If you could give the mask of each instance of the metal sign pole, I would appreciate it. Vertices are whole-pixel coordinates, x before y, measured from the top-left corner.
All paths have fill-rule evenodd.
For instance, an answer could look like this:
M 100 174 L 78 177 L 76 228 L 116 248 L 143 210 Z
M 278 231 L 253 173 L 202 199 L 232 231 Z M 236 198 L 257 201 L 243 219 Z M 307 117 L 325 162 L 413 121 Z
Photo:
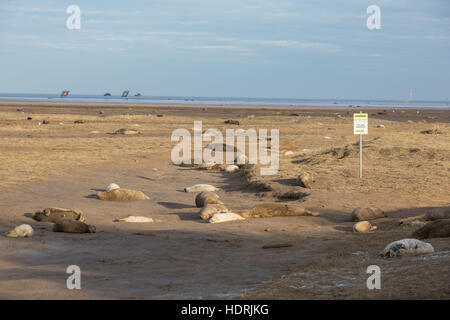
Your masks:
M 362 135 L 364 134 L 368 134 L 368 114 L 363 114 L 361 110 L 359 114 L 355 113 L 353 119 L 354 117 L 354 134 L 359 134 L 360 136 L 359 146 L 360 156 L 360 173 L 359 175 L 361 179 L 362 177 Z
M 360 134 L 360 178 L 362 178 L 362 134 Z

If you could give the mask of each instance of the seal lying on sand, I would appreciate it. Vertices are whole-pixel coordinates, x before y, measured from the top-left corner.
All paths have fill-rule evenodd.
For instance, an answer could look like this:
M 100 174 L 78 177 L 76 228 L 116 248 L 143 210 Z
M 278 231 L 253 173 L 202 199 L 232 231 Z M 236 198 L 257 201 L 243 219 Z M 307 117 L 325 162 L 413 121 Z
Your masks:
M 260 218 L 282 216 L 318 216 L 319 214 L 308 210 L 300 206 L 289 204 L 269 203 L 265 203 L 257 206 L 252 209 L 239 212 L 240 215 L 245 218 Z
M 416 220 L 427 221 L 432 221 L 444 219 L 450 219 L 450 207 L 443 207 L 439 208 L 434 208 L 424 214 L 407 218 L 401 219 L 398 224 L 407 224 L 412 221 Z
M 5 234 L 6 237 L 16 238 L 31 237 L 34 235 L 34 231 L 32 227 L 30 225 L 26 224 L 22 224 L 22 225 L 16 227 L 10 231 L 6 233 Z
M 353 230 L 354 232 L 363 233 L 369 232 L 377 229 L 377 227 L 376 226 L 372 226 L 370 222 L 368 221 L 362 221 L 355 224 L 354 223 Z
M 205 184 L 195 184 L 197 185 L 192 185 L 194 186 L 184 188 L 184 191 L 189 193 L 192 192 L 202 192 L 207 191 L 211 192 L 219 190 L 217 188 L 211 185 Z
M 54 232 L 75 233 L 94 233 L 97 231 L 96 230 L 95 226 L 86 224 L 86 223 L 74 220 L 65 219 L 61 219 L 54 225 L 53 230 Z
M 113 189 L 109 191 L 105 192 L 100 192 L 95 195 L 101 200 L 108 201 L 115 201 L 124 202 L 129 201 L 146 200 L 150 199 L 150 198 L 140 191 L 125 189 L 120 188 L 118 189 Z
M 203 207 L 200 211 L 200 215 L 201 219 L 206 220 L 211 218 L 214 214 L 219 213 L 224 213 L 229 212 L 228 208 L 227 208 L 222 204 L 207 204 L 207 205 Z
M 106 191 L 109 191 L 114 189 L 118 189 L 120 188 L 119 185 L 115 184 L 116 183 L 112 183 L 108 185 L 106 189 Z
M 211 223 L 219 223 L 232 221 L 239 220 L 245 220 L 243 217 L 238 214 L 230 212 L 225 212 L 227 213 L 217 213 L 213 215 L 209 221 Z
M 120 134 L 125 135 L 129 135 L 140 134 L 140 131 L 133 129 L 122 128 L 117 130 L 112 134 L 116 134 L 116 135 Z
M 151 218 L 146 217 L 142 216 L 128 216 L 128 217 L 115 220 L 117 222 L 125 222 L 140 223 L 144 223 L 153 222 L 155 221 Z
M 419 239 L 434 238 L 450 237 L 450 219 L 440 219 L 442 220 L 437 220 L 429 223 L 413 232 L 411 237 Z
M 355 221 L 353 222 L 359 221 L 372 220 L 386 217 L 383 211 L 380 209 L 376 207 L 371 206 L 369 207 L 359 207 L 353 210 L 351 218 L 351 221 Z
M 61 219 L 68 219 L 77 220 L 82 222 L 86 221 L 86 217 L 82 211 L 78 209 L 68 209 L 52 207 L 51 208 L 47 208 L 40 211 L 35 212 L 31 217 L 35 220 L 45 222 L 56 222 Z
M 412 256 L 435 252 L 434 251 L 434 247 L 430 244 L 416 239 L 403 239 L 401 240 L 395 241 L 387 245 L 383 251 L 379 255 L 386 258 L 398 256 Z
M 305 188 L 311 188 L 315 180 L 314 181 L 313 175 L 307 172 L 303 172 L 297 177 L 296 181 L 297 185 L 298 185 Z
M 229 173 L 233 173 L 239 170 L 239 167 L 235 165 L 229 165 L 225 167 L 225 171 Z
M 223 202 L 221 201 L 220 201 L 219 197 L 216 193 L 212 192 L 202 192 L 198 194 L 195 199 L 196 206 L 199 208 L 203 207 L 208 204 L 222 204 L 223 206 Z
M 243 165 L 248 164 L 249 160 L 247 156 L 243 154 L 240 154 L 235 158 L 234 163 L 239 166 L 239 165 Z
M 210 162 L 208 163 L 204 163 L 200 164 L 198 168 L 201 170 L 212 170 L 216 165 L 216 163 L 214 162 Z

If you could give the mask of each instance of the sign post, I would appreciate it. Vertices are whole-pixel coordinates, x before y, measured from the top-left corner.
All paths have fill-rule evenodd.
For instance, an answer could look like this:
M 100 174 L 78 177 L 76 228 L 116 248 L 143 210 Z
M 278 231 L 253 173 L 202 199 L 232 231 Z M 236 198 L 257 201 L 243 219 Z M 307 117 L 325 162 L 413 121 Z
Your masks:
M 368 114 L 360 112 L 359 114 L 354 114 L 354 134 L 359 134 L 360 136 L 360 144 L 359 142 L 360 150 L 360 178 L 362 178 L 362 135 L 364 134 L 368 134 Z

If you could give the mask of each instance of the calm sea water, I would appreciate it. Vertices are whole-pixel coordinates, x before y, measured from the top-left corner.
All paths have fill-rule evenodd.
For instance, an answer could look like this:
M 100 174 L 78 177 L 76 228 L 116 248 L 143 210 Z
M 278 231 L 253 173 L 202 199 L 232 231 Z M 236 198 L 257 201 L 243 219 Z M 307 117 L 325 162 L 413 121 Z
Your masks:
M 345 107 L 351 106 L 356 107 L 406 108 L 427 108 L 450 109 L 450 101 L 398 101 L 376 100 L 372 101 L 366 100 L 341 100 L 319 99 L 280 99 L 258 98 L 234 98 L 212 97 L 186 97 L 164 96 L 145 96 L 122 98 L 117 95 L 108 96 L 98 95 L 86 95 L 72 94 L 63 98 L 58 94 L 0 94 L 0 101 L 23 101 L 68 102 L 91 103 L 121 103 L 162 104 L 173 105 L 177 104 L 182 105 L 216 105 L 231 106 L 235 105 L 254 106 L 290 106 Z

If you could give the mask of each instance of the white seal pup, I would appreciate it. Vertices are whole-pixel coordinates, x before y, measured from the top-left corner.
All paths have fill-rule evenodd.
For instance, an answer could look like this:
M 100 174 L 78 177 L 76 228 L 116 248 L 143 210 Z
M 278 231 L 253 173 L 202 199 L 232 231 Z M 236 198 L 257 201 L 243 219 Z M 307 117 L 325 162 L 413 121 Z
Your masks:
M 119 219 L 115 221 L 122 222 L 140 223 L 148 223 L 153 222 L 155 221 L 151 218 L 146 217 L 142 216 L 127 216 L 129 217 Z
M 363 233 L 369 232 L 377 229 L 377 227 L 376 226 L 372 226 L 370 222 L 368 221 L 362 221 L 355 224 L 354 223 L 353 230 L 354 232 Z
M 118 189 L 120 188 L 119 185 L 115 184 L 116 183 L 112 183 L 108 185 L 106 189 L 106 191 L 115 190 L 113 189 Z
M 22 224 L 22 225 L 16 227 L 10 231 L 5 234 L 6 237 L 19 238 L 27 237 L 31 237 L 34 235 L 34 231 L 32 227 L 30 225 L 26 224 Z
M 225 170 L 225 171 L 229 173 L 233 173 L 239 170 L 239 167 L 235 165 L 230 165 L 226 167 Z
M 249 160 L 247 156 L 243 154 L 240 154 L 236 157 L 235 162 L 237 165 L 241 165 L 248 164 Z
M 232 221 L 241 220 L 245 220 L 243 217 L 238 214 L 230 212 L 225 212 L 227 213 L 217 213 L 213 215 L 209 221 L 209 223 L 219 223 Z
M 207 204 L 207 205 L 203 207 L 200 211 L 200 218 L 204 220 L 207 220 L 211 218 L 214 214 L 219 213 L 224 213 L 229 212 L 228 208 L 227 208 L 222 204 Z
M 434 249 L 432 245 L 428 243 L 415 239 L 404 239 L 395 241 L 387 245 L 383 251 L 379 255 L 386 258 L 400 256 L 412 256 L 430 253 L 434 252 Z
M 189 193 L 192 192 L 200 192 L 209 191 L 211 192 L 219 190 L 219 189 L 211 185 L 205 184 L 195 184 L 197 185 L 192 185 L 194 186 L 184 188 L 184 191 Z

